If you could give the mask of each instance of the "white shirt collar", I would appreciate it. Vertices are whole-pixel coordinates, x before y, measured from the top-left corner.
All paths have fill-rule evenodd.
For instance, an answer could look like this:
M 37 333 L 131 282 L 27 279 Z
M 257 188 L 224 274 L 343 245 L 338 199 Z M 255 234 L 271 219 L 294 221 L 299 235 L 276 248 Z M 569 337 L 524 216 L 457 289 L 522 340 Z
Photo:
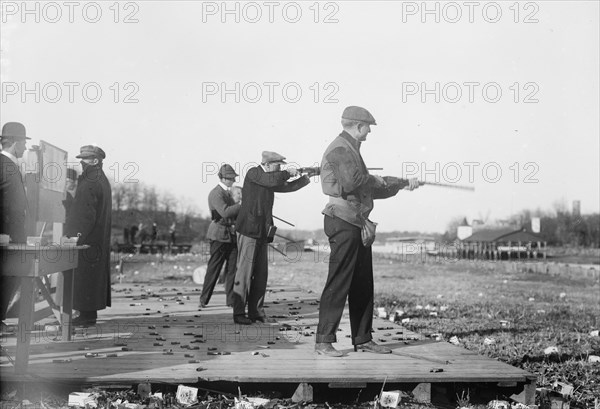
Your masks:
M 14 155 L 9 152 L 2 150 L 0 153 L 7 157 L 13 162 L 16 164 L 18 164 L 18 160 Z
M 229 187 L 226 186 L 223 182 L 219 181 L 219 185 L 226 191 L 229 191 L 230 190 Z
M 264 166 L 265 165 L 261 163 L 260 165 L 265 172 L 268 172 L 267 168 Z

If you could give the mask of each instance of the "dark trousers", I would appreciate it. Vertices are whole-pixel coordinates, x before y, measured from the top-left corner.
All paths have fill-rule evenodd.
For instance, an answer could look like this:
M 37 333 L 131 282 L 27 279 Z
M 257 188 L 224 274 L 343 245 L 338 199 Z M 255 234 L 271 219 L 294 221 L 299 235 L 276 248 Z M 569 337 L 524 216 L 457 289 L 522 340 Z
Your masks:
M 207 305 L 209 302 L 220 274 L 223 265 L 226 261 L 226 277 L 225 281 L 226 301 L 227 305 L 233 305 L 233 284 L 236 270 L 237 250 L 236 242 L 230 243 L 221 242 L 212 240 L 210 246 L 210 258 L 208 262 L 207 269 L 204 280 L 202 291 L 200 298 L 200 302 Z
M 233 316 L 244 316 L 246 303 L 248 304 L 248 318 L 254 319 L 265 317 L 264 304 L 268 278 L 268 243 L 263 240 L 258 240 L 238 233 L 237 236 L 238 251 L 239 253 L 233 293 L 234 298 L 233 311 Z
M 354 345 L 372 340 L 371 330 L 372 326 L 374 292 L 372 258 L 371 247 L 363 246 L 361 238 L 361 229 L 336 217 L 325 216 L 324 225 L 324 230 L 329 239 L 331 253 L 330 256 L 328 277 L 320 300 L 319 315 L 319 323 L 317 329 L 316 342 L 337 342 L 336 334 L 343 312 L 346 301 L 348 297 L 352 340 Z

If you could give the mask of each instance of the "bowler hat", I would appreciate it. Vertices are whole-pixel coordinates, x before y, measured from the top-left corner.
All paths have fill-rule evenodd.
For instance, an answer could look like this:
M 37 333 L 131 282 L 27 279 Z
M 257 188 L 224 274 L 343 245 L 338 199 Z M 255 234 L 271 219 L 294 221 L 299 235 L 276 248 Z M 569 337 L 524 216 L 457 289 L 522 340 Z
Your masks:
M 278 163 L 285 164 L 288 162 L 285 162 L 285 157 L 275 152 L 266 151 L 262 151 L 262 163 L 266 164 L 267 163 Z
M 32 139 L 26 136 L 26 131 L 24 125 L 20 123 L 16 122 L 6 122 L 2 128 L 2 133 L 0 136 L 3 139 L 23 140 Z
M 235 172 L 235 171 L 232 166 L 228 164 L 225 164 L 221 166 L 221 167 L 218 174 L 220 178 L 233 179 L 239 175 Z
M 99 147 L 94 145 L 85 145 L 80 148 L 80 154 L 75 157 L 84 159 L 89 158 L 97 158 L 104 159 L 106 156 L 105 152 Z
M 364 108 L 356 106 L 349 106 L 344 109 L 342 116 L 343 119 L 352 120 L 363 122 L 372 125 L 377 125 L 375 119 L 368 110 Z

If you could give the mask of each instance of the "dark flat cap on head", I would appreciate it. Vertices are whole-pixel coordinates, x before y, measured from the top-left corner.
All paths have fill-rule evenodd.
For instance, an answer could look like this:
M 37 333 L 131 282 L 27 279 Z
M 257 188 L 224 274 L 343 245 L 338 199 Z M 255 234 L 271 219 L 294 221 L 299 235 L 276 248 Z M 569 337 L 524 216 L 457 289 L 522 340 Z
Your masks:
M 93 158 L 97 158 L 104 159 L 106 156 L 105 152 L 99 147 L 94 145 L 85 145 L 80 148 L 80 154 L 75 157 L 77 158 L 86 159 Z
M 221 167 L 218 174 L 220 178 L 233 179 L 239 175 L 235 172 L 235 171 L 232 166 L 228 164 L 225 164 L 221 166 Z
M 2 128 L 2 133 L 0 136 L 2 139 L 25 140 L 32 139 L 26 136 L 26 131 L 24 125 L 20 123 L 16 122 L 6 122 Z
M 262 163 L 277 163 L 286 164 L 285 159 L 287 159 L 283 156 L 275 152 L 266 151 L 262 151 Z
M 371 125 L 377 125 L 375 119 L 368 110 L 364 108 L 356 106 L 349 106 L 344 109 L 342 116 L 343 119 L 359 121 L 364 122 Z

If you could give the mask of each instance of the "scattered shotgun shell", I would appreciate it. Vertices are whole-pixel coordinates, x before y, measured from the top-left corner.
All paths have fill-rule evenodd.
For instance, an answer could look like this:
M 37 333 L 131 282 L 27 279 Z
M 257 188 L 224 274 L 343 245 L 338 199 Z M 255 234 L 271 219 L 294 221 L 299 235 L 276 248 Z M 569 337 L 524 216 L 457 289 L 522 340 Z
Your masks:
M 117 357 L 119 356 L 115 353 L 111 353 L 106 355 L 107 358 L 113 357 Z
M 187 349 L 192 350 L 198 350 L 201 348 L 198 346 L 191 346 Z
M 219 348 L 216 347 L 208 347 L 208 351 L 215 351 Z
M 159 334 L 159 333 L 154 331 L 152 332 L 150 332 L 149 335 L 154 336 L 160 335 Z
M 56 363 L 68 363 L 72 362 L 72 359 L 68 358 L 66 359 L 55 359 L 51 362 Z
M 259 355 L 259 352 L 255 351 L 254 351 L 250 354 L 254 356 Z
M 180 343 L 180 341 L 173 341 L 172 340 L 171 345 L 179 345 Z
M 188 358 L 192 358 L 195 356 L 192 354 L 184 354 L 184 357 Z
M 220 355 L 231 355 L 231 352 L 227 351 L 224 351 L 220 352 Z
M 194 359 L 190 360 L 188 360 L 188 363 L 200 363 L 200 360 Z
M 207 351 L 207 355 L 219 355 L 219 352 L 215 351 Z
M 192 336 L 195 334 L 192 332 L 184 332 L 183 335 L 186 336 Z
M 163 346 L 163 343 L 159 342 L 155 342 L 154 344 L 153 342 L 153 346 Z
M 156 326 L 155 325 L 152 325 L 148 326 L 148 329 L 156 329 Z
M 81 346 L 83 347 L 79 347 L 78 350 L 90 350 L 90 347 L 88 346 Z
M 122 346 L 121 351 L 133 351 L 133 349 L 128 347 L 123 347 Z
M 272 345 L 276 344 L 275 343 L 275 341 L 268 341 L 267 344 Z
M 164 349 L 163 351 L 163 355 L 173 355 L 173 353 L 172 349 Z
M 443 372 L 443 369 L 441 368 L 433 368 L 429 371 L 433 373 L 438 373 Z
M 199 367 L 195 370 L 199 372 L 202 371 L 207 370 L 205 368 Z
M 86 353 L 84 356 L 87 358 L 94 358 L 99 356 L 99 354 L 97 353 Z

